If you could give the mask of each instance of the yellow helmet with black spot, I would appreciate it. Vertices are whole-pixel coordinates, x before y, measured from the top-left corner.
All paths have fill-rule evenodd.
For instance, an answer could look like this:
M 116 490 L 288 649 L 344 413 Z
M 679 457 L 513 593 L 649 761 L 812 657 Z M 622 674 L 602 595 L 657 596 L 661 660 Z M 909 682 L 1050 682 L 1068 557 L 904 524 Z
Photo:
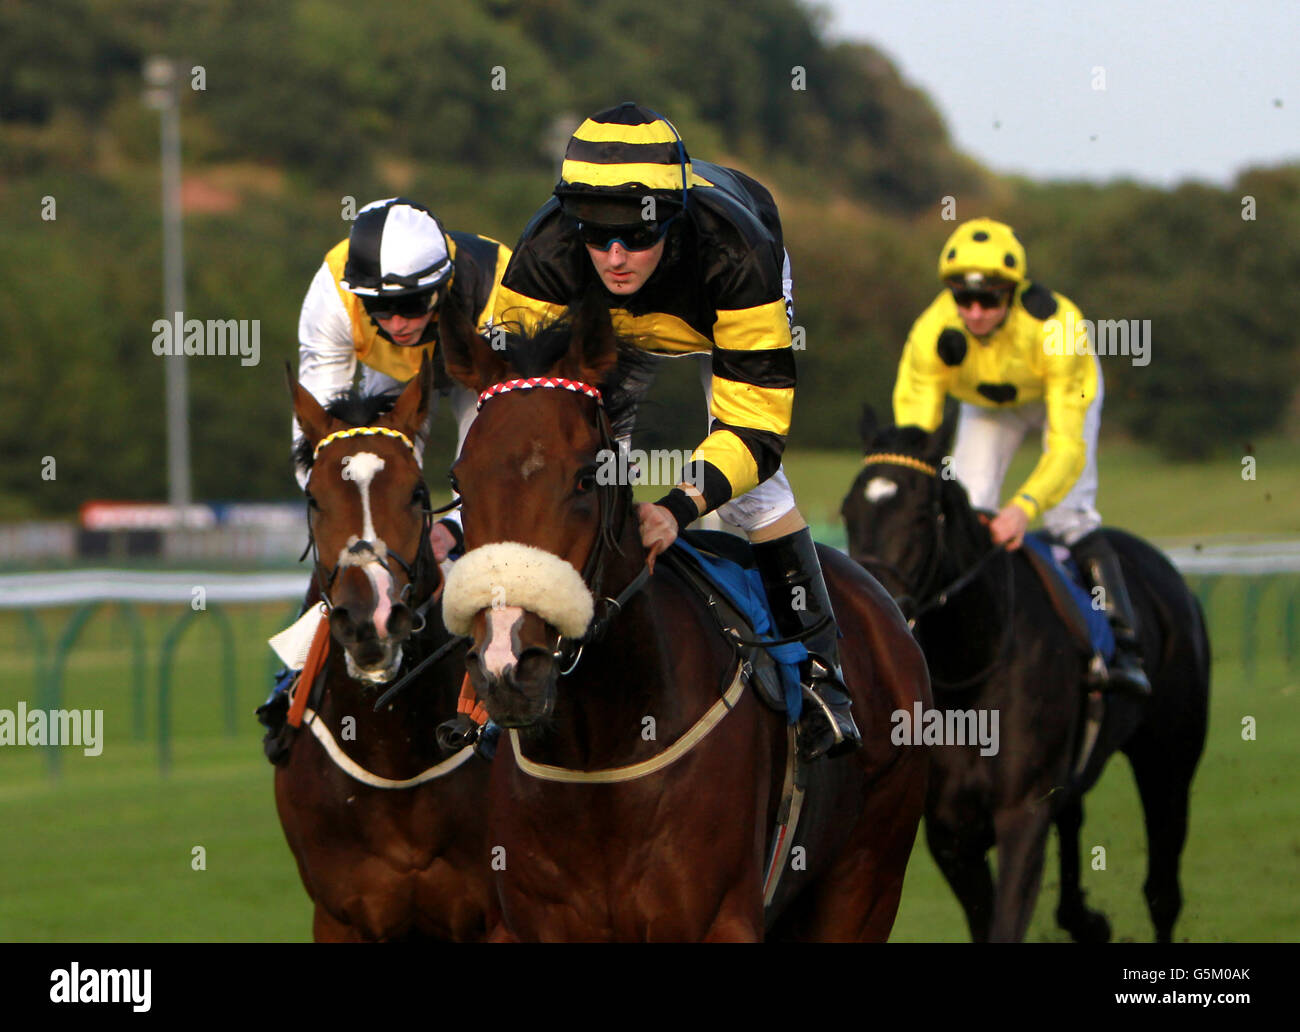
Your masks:
M 938 264 L 939 278 L 943 282 L 961 281 L 971 289 L 999 283 L 1021 283 L 1027 275 L 1027 261 L 1024 248 L 1009 225 L 987 218 L 977 218 L 959 226 L 944 245 Z

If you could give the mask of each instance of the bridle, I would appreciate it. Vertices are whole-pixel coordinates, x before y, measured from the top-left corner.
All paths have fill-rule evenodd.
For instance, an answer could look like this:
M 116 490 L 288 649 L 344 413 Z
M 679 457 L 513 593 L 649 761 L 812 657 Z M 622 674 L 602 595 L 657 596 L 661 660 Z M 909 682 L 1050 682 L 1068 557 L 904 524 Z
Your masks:
M 645 565 L 616 598 L 601 594 L 610 560 L 614 554 L 622 555 L 623 551 L 619 543 L 632 510 L 631 493 L 614 482 L 602 485 L 598 480 L 595 489 L 598 501 L 598 528 L 595 542 L 581 572 L 582 580 L 603 610 L 598 611 L 584 634 L 577 638 L 559 637 L 552 655 L 563 677 L 573 672 L 582 656 L 585 645 L 600 640 L 629 599 L 644 587 L 650 575 L 649 567 Z M 477 406 L 479 411 L 490 398 L 515 391 L 535 389 L 560 389 L 590 398 L 596 402 L 596 425 L 600 439 L 600 454 L 608 451 L 617 456 L 618 445 L 613 435 L 600 390 L 585 382 L 554 376 L 511 379 L 493 385 L 480 392 Z
M 932 484 L 928 505 L 935 536 L 931 557 L 916 593 L 923 601 L 919 603 L 908 593 L 894 599 L 907 616 L 908 627 L 914 630 L 918 619 L 926 613 L 943 607 L 985 571 L 986 567 L 999 555 L 1006 557 L 1006 608 L 1002 621 L 1003 632 L 1001 642 L 991 662 L 976 674 L 954 682 L 943 682 L 932 676 L 931 680 L 936 687 L 951 690 L 968 687 L 983 680 L 1004 661 L 1011 640 L 1014 603 L 1014 571 L 1009 555 L 1001 545 L 994 545 L 956 578 L 937 590 L 932 590 L 941 572 L 947 548 L 946 515 L 943 511 L 939 469 L 907 454 L 881 452 L 869 454 L 862 461 L 863 468 L 878 465 L 902 466 L 927 474 Z M 886 572 L 904 588 L 908 587 L 908 580 L 894 565 L 870 554 L 854 555 L 854 559 L 868 568 L 876 567 Z M 907 614 L 904 602 L 911 603 L 911 613 Z
M 376 553 L 371 542 L 359 540 L 348 550 L 353 554 L 370 553 L 374 562 L 382 566 L 392 575 L 393 571 L 387 560 L 394 560 L 408 578 L 396 602 L 411 607 L 418 622 L 410 634 L 418 634 L 426 626 L 426 613 L 436 598 L 434 590 L 418 602 L 408 600 L 410 596 L 436 566 L 430 539 L 434 510 L 429 507 L 427 490 L 421 482 L 424 499 L 420 540 L 415 556 L 408 562 L 386 545 L 383 558 Z M 313 577 L 328 612 L 335 608 L 329 594 L 338 575 L 342 561 L 327 569 L 320 557 L 312 526 L 309 499 L 308 504 L 308 542 L 299 560 L 311 553 L 313 558 Z M 313 451 L 313 463 L 324 448 L 339 440 L 365 436 L 386 436 L 400 440 L 416 455 L 415 445 L 408 436 L 389 427 L 363 426 L 337 431 L 321 439 Z

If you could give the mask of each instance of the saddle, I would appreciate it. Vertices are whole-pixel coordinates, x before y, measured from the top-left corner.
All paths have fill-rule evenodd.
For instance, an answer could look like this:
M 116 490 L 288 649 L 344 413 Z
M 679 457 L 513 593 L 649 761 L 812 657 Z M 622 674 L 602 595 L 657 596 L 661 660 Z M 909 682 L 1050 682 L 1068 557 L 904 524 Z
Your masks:
M 1029 533 L 1024 536 L 1024 547 L 1020 551 L 1038 576 L 1048 595 L 1054 611 L 1070 632 L 1075 643 L 1085 655 L 1091 656 L 1098 654 L 1108 663 L 1113 659 L 1115 650 L 1114 633 L 1104 612 L 1093 608 L 1091 597 L 1082 585 L 1072 562 L 1068 566 L 1056 559 L 1050 539 L 1039 533 Z
M 802 642 L 765 646 L 756 642 L 777 637 L 764 590 L 747 542 L 727 532 L 687 530 L 660 556 L 707 605 L 725 639 L 746 660 L 746 679 L 769 708 L 785 714 L 790 725 L 796 723 L 803 705 L 798 666 L 808 655 Z

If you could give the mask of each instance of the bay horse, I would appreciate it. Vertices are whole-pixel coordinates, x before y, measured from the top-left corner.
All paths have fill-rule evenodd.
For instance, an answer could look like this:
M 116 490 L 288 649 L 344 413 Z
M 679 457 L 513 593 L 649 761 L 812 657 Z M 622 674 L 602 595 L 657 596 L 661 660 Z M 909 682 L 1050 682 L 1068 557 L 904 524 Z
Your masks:
M 744 690 L 736 657 L 705 605 L 663 557 L 648 567 L 629 485 L 600 477 L 598 465 L 614 446 L 600 385 L 618 378 L 620 348 L 605 304 L 588 297 L 567 318 L 528 337 L 507 334 L 499 351 L 471 332 L 443 336 L 447 370 L 482 399 L 452 476 L 460 496 L 467 553 L 450 575 L 443 601 L 449 626 L 473 636 L 466 660 L 474 688 L 503 732 L 490 775 L 490 831 L 502 921 L 497 939 L 532 941 L 886 940 L 892 925 L 924 801 L 927 751 L 892 745 L 890 712 L 930 699 L 924 660 L 889 594 L 858 566 L 832 549 L 819 553 L 843 637 L 843 668 L 865 744 L 855 755 L 808 764 L 804 817 L 765 916 L 764 853 L 780 799 L 791 735 L 785 718 Z
M 433 383 L 428 361 L 398 397 L 344 398 L 325 409 L 289 374 L 294 411 L 306 437 L 298 458 L 311 468 L 307 489 L 315 588 L 329 611 L 330 646 L 320 695 L 275 770 L 275 797 L 280 820 L 314 910 L 313 933 L 316 941 L 482 940 L 496 919 L 483 811 L 489 766 L 469 749 L 445 759 L 434 738 L 437 725 L 455 715 L 464 668 L 460 650 L 450 650 L 376 712 L 378 688 L 450 642 L 437 605 L 443 581 L 429 541 L 431 505 L 414 446 L 424 424 Z
M 950 744 L 932 749 L 932 773 L 926 809 L 927 841 L 935 860 L 961 903 L 973 941 L 1019 941 L 1024 937 L 1038 892 L 1050 822 L 1059 832 L 1061 895 L 1055 919 L 1077 941 L 1108 941 L 1111 929 L 1104 914 L 1086 906 L 1079 876 L 1079 832 L 1083 819 L 1082 799 L 1116 749 L 1126 753 L 1138 783 L 1148 839 L 1148 865 L 1144 891 L 1157 941 L 1169 942 L 1182 902 L 1178 868 L 1186 835 L 1189 787 L 1204 744 L 1208 715 L 1210 652 L 1201 606 L 1168 560 L 1150 544 L 1120 530 L 1105 530 L 1120 558 L 1139 619 L 1142 655 L 1154 692 L 1145 700 L 1109 693 L 1091 754 L 1083 770 L 1074 769 L 1084 729 L 1089 662 L 1053 610 L 1043 584 L 1024 557 L 996 548 L 960 483 L 942 473 L 952 434 L 951 421 L 930 435 L 917 427 L 879 427 L 869 406 L 860 424 L 865 460 L 841 506 L 851 555 L 911 602 L 916 635 L 929 661 L 936 705 L 946 713 L 969 712 L 998 714 L 1000 745 L 994 756 Z M 986 853 L 997 849 L 997 883 L 990 876 Z

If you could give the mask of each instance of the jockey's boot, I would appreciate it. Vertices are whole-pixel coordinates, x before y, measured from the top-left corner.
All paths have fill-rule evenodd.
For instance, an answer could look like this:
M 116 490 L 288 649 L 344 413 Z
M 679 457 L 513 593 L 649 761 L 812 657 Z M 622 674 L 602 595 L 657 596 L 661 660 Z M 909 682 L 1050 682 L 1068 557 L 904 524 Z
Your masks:
M 851 714 L 851 702 L 843 682 L 838 653 L 838 629 L 810 530 L 806 528 L 774 540 L 752 543 L 753 552 L 773 614 L 776 630 L 780 637 L 795 637 L 824 622 L 823 626 L 803 640 L 810 655 L 801 668 L 804 702 L 798 728 L 799 753 L 806 761 L 825 755 L 834 757 L 861 747 L 861 736 Z
M 1106 689 L 1139 697 L 1148 697 L 1153 689 L 1144 670 L 1137 634 L 1136 616 L 1125 582 L 1120 561 L 1111 544 L 1101 530 L 1095 530 L 1074 544 L 1071 550 L 1077 564 L 1092 588 L 1101 588 L 1106 615 L 1116 638 L 1115 658 L 1107 667 Z

